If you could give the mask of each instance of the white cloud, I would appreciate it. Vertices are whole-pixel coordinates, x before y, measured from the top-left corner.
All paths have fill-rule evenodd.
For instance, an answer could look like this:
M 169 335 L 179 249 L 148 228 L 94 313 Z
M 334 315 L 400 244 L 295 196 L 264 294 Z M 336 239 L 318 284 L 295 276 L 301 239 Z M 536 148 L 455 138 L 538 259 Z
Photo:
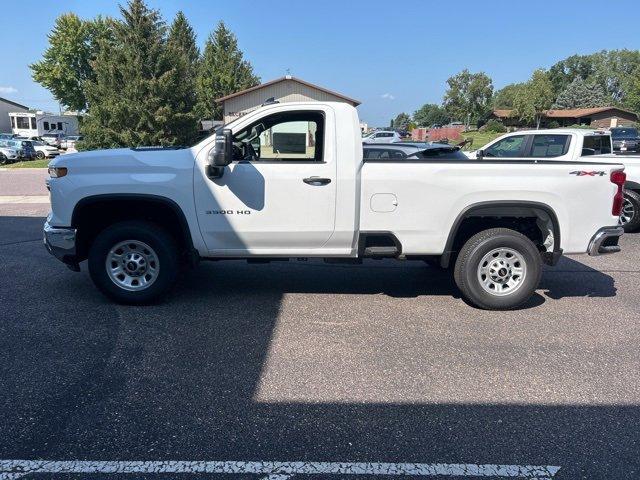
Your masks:
M 0 86 L 0 93 L 4 94 L 8 94 L 15 93 L 18 91 L 17 89 L 11 86 Z
M 395 96 L 393 94 L 389 93 L 385 93 L 381 95 L 382 100 L 383 99 L 390 100 L 394 100 L 395 98 Z

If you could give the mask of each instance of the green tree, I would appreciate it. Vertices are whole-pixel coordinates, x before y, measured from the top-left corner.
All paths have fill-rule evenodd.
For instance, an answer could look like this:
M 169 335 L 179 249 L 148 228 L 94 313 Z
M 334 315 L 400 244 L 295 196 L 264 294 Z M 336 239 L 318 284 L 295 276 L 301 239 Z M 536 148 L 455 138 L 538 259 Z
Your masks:
M 548 72 L 548 77 L 552 85 L 554 95 L 557 96 L 569 86 L 576 78 L 580 78 L 585 81 L 592 76 L 595 70 L 595 59 L 593 55 L 573 55 L 558 62 L 551 67 Z
M 167 40 L 168 46 L 181 54 L 185 55 L 194 74 L 200 57 L 200 52 L 196 44 L 196 36 L 194 31 L 183 12 L 179 10 L 169 30 L 169 34 Z
M 196 36 L 194 31 L 183 12 L 179 10 L 169 30 L 167 41 L 167 45 L 171 52 L 176 55 L 182 57 L 187 66 L 187 70 L 183 79 L 186 85 L 184 87 L 188 94 L 184 98 L 185 104 L 182 110 L 194 112 L 197 103 L 196 86 L 196 79 L 200 54 L 199 50 L 196 44 Z
M 98 17 L 92 21 L 84 21 L 71 12 L 57 17 L 53 30 L 48 34 L 49 45 L 41 60 L 30 65 L 33 79 L 49 90 L 57 101 L 69 109 L 81 111 L 87 109 L 87 101 L 85 89 L 86 83 L 94 78 L 92 62 L 97 56 L 99 42 L 108 36 L 112 21 Z
M 466 69 L 456 75 L 451 77 L 447 80 L 448 88 L 445 94 L 443 103 L 446 111 L 452 119 L 464 121 L 469 120 L 473 122 L 483 119 L 490 113 L 493 90 L 492 79 L 483 72 L 475 73 L 471 73 Z
M 408 130 L 411 119 L 409 115 L 403 112 L 403 113 L 398 114 L 392 122 L 392 125 L 394 129 L 399 130 Z
M 418 126 L 425 127 L 429 127 L 435 124 L 444 125 L 450 121 L 449 115 L 447 113 L 442 107 L 436 104 L 426 104 L 414 112 L 413 119 Z
M 238 48 L 236 36 L 221 21 L 206 41 L 196 81 L 196 89 L 198 101 L 197 106 L 197 112 L 201 119 L 222 119 L 223 113 L 221 106 L 215 103 L 216 99 L 259 84 L 260 80 L 253 72 L 253 68 L 249 62 L 243 59 L 243 54 Z
M 519 91 L 524 87 L 524 83 L 517 83 L 513 84 L 510 84 L 497 91 L 494 96 L 492 101 L 494 109 L 513 109 L 515 101 L 515 98 Z
M 175 51 L 167 46 L 166 26 L 158 11 L 148 8 L 143 0 L 131 0 L 126 7 L 120 7 L 123 19 L 113 23 L 113 38 L 109 41 L 102 39 L 97 57 L 93 63 L 95 78 L 86 83 L 86 93 L 91 112 L 84 121 L 82 131 L 85 138 L 82 148 L 95 148 L 148 145 L 182 145 L 190 142 L 197 133 L 195 118 L 189 106 L 188 98 L 192 95 L 191 86 L 183 80 L 188 73 L 188 65 L 183 55 L 175 55 Z
M 588 82 L 579 77 L 577 77 L 560 94 L 554 103 L 553 108 L 560 109 L 587 108 L 606 106 L 610 104 L 610 100 L 601 86 L 593 82 Z
M 541 69 L 537 69 L 533 74 L 531 78 L 517 94 L 514 101 L 514 113 L 523 121 L 533 123 L 539 128 L 542 116 L 545 110 L 550 108 L 554 99 L 553 86 L 546 72 Z

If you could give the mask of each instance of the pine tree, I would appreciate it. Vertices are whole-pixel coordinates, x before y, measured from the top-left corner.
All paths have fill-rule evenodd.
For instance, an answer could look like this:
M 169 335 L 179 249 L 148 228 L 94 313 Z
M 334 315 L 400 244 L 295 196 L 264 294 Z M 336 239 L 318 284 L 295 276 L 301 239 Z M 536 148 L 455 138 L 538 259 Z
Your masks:
M 189 75 L 189 66 L 185 55 L 177 55 L 167 44 L 167 28 L 158 11 L 149 9 L 143 0 L 131 0 L 126 7 L 120 7 L 123 20 L 114 22 L 112 40 L 102 39 L 94 67 L 95 79 L 87 83 L 87 97 L 91 108 L 82 128 L 84 137 L 83 148 L 104 148 L 124 146 L 157 145 L 183 145 L 191 142 L 197 132 L 195 118 L 191 110 L 192 86 L 183 80 Z
M 173 54 L 183 57 L 187 66 L 187 70 L 183 79 L 184 87 L 188 94 L 185 98 L 184 110 L 192 112 L 195 116 L 195 107 L 197 102 L 196 87 L 196 78 L 200 53 L 196 43 L 196 34 L 183 13 L 179 10 L 170 28 L 167 41 L 167 45 Z
M 179 10 L 170 28 L 167 42 L 169 46 L 187 57 L 190 67 L 194 69 L 194 74 L 196 69 L 200 53 L 196 43 L 196 36 L 194 31 L 183 12 Z
M 220 22 L 215 30 L 207 39 L 199 66 L 199 71 L 196 82 L 196 88 L 198 99 L 197 112 L 201 119 L 211 119 L 218 120 L 223 118 L 222 106 L 215 104 L 215 99 L 259 84 L 259 78 L 254 75 L 252 66 L 249 62 L 243 59 L 243 54 L 238 48 L 236 36 L 226 27 L 224 23 Z
M 591 108 L 595 107 L 608 106 L 611 102 L 608 98 L 603 88 L 599 85 L 593 82 L 588 82 L 579 77 L 577 77 L 561 92 L 552 108 L 559 109 Z

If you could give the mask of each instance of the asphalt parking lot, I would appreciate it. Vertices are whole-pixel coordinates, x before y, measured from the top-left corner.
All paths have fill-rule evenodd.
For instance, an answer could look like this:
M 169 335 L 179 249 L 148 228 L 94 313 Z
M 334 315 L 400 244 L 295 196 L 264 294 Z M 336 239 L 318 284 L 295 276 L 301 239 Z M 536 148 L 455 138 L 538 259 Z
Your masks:
M 464 478 L 482 475 L 486 478 L 631 479 L 640 477 L 640 234 L 624 235 L 621 254 L 595 258 L 576 256 L 545 272 L 537 295 L 520 311 L 487 313 L 464 304 L 448 276 L 417 262 L 371 261 L 362 266 L 335 266 L 313 261 L 250 265 L 243 262 L 211 262 L 185 273 L 175 291 L 160 304 L 143 308 L 111 305 L 93 286 L 85 269 L 74 274 L 46 252 L 41 241 L 41 229 L 47 209 L 42 171 L 0 172 L 0 479 L 19 478 L 24 471 L 35 472 L 23 478 L 177 478 L 207 478 L 206 471 L 227 474 L 233 478 L 344 477 L 399 474 Z M 525 466 L 561 467 L 537 474 Z

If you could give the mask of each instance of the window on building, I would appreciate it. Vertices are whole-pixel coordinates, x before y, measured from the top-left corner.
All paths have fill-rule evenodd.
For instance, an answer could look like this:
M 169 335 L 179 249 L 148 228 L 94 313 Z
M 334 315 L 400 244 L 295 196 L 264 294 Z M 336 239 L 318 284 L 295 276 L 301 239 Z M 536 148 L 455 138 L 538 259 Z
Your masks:
M 523 149 L 525 136 L 523 135 L 518 135 L 505 138 L 493 144 L 484 151 L 484 157 L 515 157 L 520 155 Z
M 57 125 L 57 129 L 62 131 L 63 129 L 63 124 L 62 122 L 58 122 Z
M 570 135 L 563 135 L 549 134 L 547 135 L 534 135 L 529 156 L 531 157 L 544 158 L 549 158 L 561 156 L 567 153 L 569 145 Z
M 313 111 L 295 111 L 280 113 L 268 116 L 238 132 L 234 137 L 234 160 L 255 161 L 323 161 L 324 116 L 321 112 Z
M 12 116 L 11 119 L 11 123 L 13 129 L 17 128 L 16 119 L 16 117 Z
M 48 131 L 50 129 L 49 126 L 49 122 L 46 121 L 44 122 L 43 123 L 44 130 Z
M 22 129 L 29 129 L 29 118 L 27 117 L 20 116 L 16 117 L 17 127 L 15 128 Z
M 30 120 L 31 128 L 32 130 L 36 130 L 37 128 L 36 122 L 36 118 L 35 117 L 31 117 Z

